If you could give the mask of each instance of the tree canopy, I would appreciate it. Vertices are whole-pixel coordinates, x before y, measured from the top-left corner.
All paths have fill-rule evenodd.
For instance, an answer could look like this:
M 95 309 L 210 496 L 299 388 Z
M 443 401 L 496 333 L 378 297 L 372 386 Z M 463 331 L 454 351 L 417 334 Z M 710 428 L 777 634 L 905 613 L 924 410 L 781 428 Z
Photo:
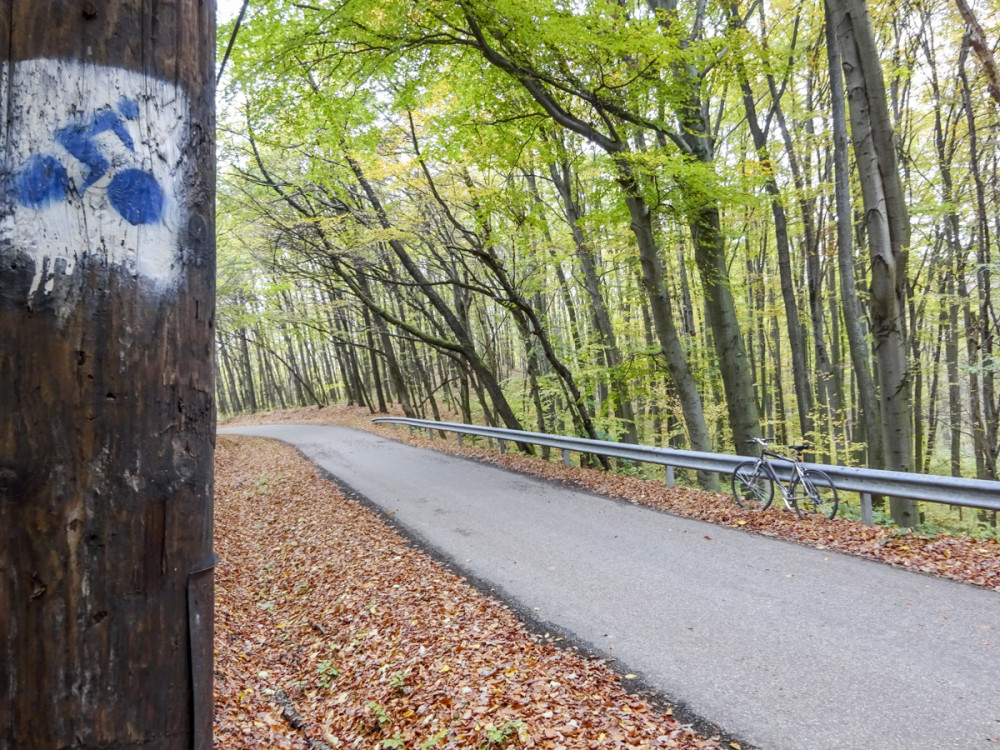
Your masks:
M 219 395 L 223 412 L 341 399 L 382 412 L 397 403 L 404 412 L 699 449 L 746 452 L 746 440 L 760 434 L 813 443 L 820 460 L 996 478 L 999 440 L 992 238 L 999 233 L 996 67 L 986 42 L 998 27 L 994 4 L 839 0 L 824 3 L 510 0 L 301 2 L 260 0 L 244 19 L 223 81 L 221 117 Z M 913 506 L 893 505 L 895 519 L 913 526 Z M 220 28 L 220 46 L 229 42 L 232 24 Z

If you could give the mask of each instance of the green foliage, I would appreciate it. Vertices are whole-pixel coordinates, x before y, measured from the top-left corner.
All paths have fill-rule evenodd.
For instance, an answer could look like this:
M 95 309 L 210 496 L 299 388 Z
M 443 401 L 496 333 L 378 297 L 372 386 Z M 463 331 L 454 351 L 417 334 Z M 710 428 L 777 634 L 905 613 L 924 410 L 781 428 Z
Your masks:
M 340 670 L 335 665 L 334 660 L 324 660 L 319 662 L 316 669 L 317 677 L 317 684 L 322 687 L 329 688 L 340 674 Z
M 397 671 L 388 679 L 389 686 L 399 695 L 405 694 L 406 681 L 409 676 L 409 670 L 403 670 L 401 671 Z
M 427 750 L 430 748 L 438 746 L 447 736 L 447 729 L 441 729 L 435 734 L 420 744 L 420 750 Z
M 977 524 L 976 534 L 973 538 L 978 538 L 986 540 L 993 540 L 1000 541 L 1000 526 L 983 522 Z
M 483 746 L 483 750 L 488 750 L 492 748 L 501 748 L 506 747 L 512 743 L 516 743 L 520 745 L 522 741 L 522 735 L 526 734 L 523 721 L 519 719 L 514 720 L 510 720 L 498 727 L 492 724 L 488 724 L 484 729 L 487 741 Z
M 217 323 L 223 412 L 247 410 L 245 391 L 254 391 L 260 408 L 342 399 L 353 386 L 343 360 L 384 354 L 373 309 L 392 314 L 385 324 L 418 407 L 428 410 L 431 392 L 443 407 L 458 413 L 461 369 L 444 346 L 455 338 L 438 309 L 419 295 L 388 243 L 398 243 L 470 328 L 476 349 L 499 381 L 518 419 L 533 428 L 536 420 L 524 352 L 537 338 L 519 318 L 522 299 L 533 306 L 560 362 L 570 370 L 603 436 L 620 437 L 626 429 L 613 410 L 621 394 L 600 398 L 609 382 L 622 380 L 647 442 L 686 432 L 659 345 L 647 343 L 642 317 L 650 298 L 637 282 L 639 267 L 621 173 L 648 205 L 677 325 L 683 320 L 683 347 L 703 400 L 717 450 L 730 450 L 731 432 L 688 220 L 699 207 L 713 204 L 722 213 L 727 285 L 734 295 L 766 429 L 795 433 L 798 421 L 778 276 L 768 182 L 774 177 L 790 223 L 795 294 L 810 351 L 814 329 L 823 332 L 835 366 L 842 411 L 817 409 L 814 442 L 838 461 L 853 458 L 859 418 L 842 319 L 833 220 L 830 113 L 822 7 L 776 0 L 751 6 L 680 4 L 674 15 L 655 17 L 644 3 L 537 1 L 346 0 L 338 3 L 265 0 L 251 4 L 221 87 Z M 949 470 L 941 438 L 948 423 L 939 313 L 962 305 L 956 359 L 963 383 L 995 375 L 1000 365 L 981 343 L 994 326 L 977 296 L 999 266 L 982 245 L 966 118 L 957 70 L 964 28 L 952 14 L 882 3 L 871 11 L 884 46 L 887 83 L 896 88 L 898 139 L 911 204 L 910 373 L 922 379 L 924 403 L 914 405 L 915 420 L 936 415 L 940 423 L 932 468 Z M 608 368 L 595 329 L 573 229 L 597 258 L 601 286 L 625 365 Z M 539 356 L 538 385 L 547 423 L 573 431 L 565 384 Z M 681 145 L 690 124 L 678 124 L 693 111 L 712 113 L 711 159 L 698 159 Z M 742 73 L 769 131 L 768 160 L 752 146 L 740 101 Z M 811 240 L 819 254 L 824 317 L 812 329 L 805 258 Z M 549 175 L 549 165 L 566 165 L 581 215 L 572 227 Z M 993 117 L 982 79 L 969 60 L 970 106 L 980 131 Z M 996 142 L 979 136 L 978 167 L 987 184 L 995 183 Z M 357 183 L 362 170 L 381 200 L 389 226 L 384 226 Z M 855 247 L 859 293 L 868 303 L 866 246 Z M 371 288 L 372 306 L 345 280 L 363 273 Z M 652 436 L 652 408 L 678 418 Z M 613 153 L 594 145 L 589 134 L 600 133 L 621 147 Z M 418 357 L 437 378 L 426 388 L 414 366 Z M 975 472 L 975 457 L 965 437 L 963 471 Z M 473 418 L 486 419 L 473 387 L 468 402 Z M 485 261 L 501 266 L 516 294 L 504 286 Z M 817 238 L 805 236 L 805 216 L 819 222 Z M 963 392 L 962 429 L 971 421 L 969 397 Z M 936 145 L 936 111 L 943 115 L 942 149 Z M 220 51 L 230 39 L 231 24 L 219 28 Z M 556 109 L 577 122 L 572 128 L 551 117 Z M 540 86 L 555 106 L 547 112 L 537 95 Z M 803 170 L 800 185 L 790 173 L 793 158 Z M 728 17 L 732 9 L 746 15 L 741 27 Z
M 391 720 L 384 708 L 378 703 L 374 701 L 369 701 L 365 704 L 375 721 L 375 726 L 378 728 L 382 728 L 391 723 Z

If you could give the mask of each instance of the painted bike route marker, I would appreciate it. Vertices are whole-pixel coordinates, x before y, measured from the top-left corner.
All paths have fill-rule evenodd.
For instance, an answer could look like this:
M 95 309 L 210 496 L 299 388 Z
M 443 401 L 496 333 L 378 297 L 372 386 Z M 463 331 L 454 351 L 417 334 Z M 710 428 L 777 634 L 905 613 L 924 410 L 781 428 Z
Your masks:
M 0 95 L 13 106 L 4 113 L 1 132 L 10 144 L 4 178 L 5 208 L 0 224 L 0 235 L 36 264 L 29 299 L 39 291 L 51 293 L 60 275 L 69 276 L 80 261 L 117 265 L 163 289 L 174 286 L 179 278 L 181 254 L 179 224 L 186 198 L 181 163 L 189 107 L 184 93 L 168 82 L 153 81 L 132 71 L 61 60 L 40 59 L 20 62 L 0 70 Z M 78 107 L 81 100 L 88 102 L 85 111 Z

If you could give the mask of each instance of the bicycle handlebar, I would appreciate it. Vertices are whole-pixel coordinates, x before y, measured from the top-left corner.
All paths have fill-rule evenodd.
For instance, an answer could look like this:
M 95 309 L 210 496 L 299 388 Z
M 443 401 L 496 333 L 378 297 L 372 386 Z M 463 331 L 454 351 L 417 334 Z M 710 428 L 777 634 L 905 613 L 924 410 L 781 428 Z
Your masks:
M 769 443 L 773 442 L 774 438 L 753 438 L 743 441 L 747 444 L 756 444 L 766 448 Z M 787 447 L 797 452 L 813 449 L 813 446 L 809 444 L 794 444 Z

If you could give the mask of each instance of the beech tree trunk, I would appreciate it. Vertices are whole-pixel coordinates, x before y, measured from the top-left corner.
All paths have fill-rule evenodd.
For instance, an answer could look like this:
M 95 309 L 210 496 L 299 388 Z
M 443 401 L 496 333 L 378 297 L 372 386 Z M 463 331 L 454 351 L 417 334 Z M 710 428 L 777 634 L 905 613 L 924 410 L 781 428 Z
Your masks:
M 0 748 L 212 748 L 213 574 L 212 511 L 215 410 L 213 397 L 214 255 L 214 4 L 5 0 L 0 3 L 0 140 L 4 149 L 0 172 L 0 390 L 0 603 Z
M 711 452 L 712 444 L 704 414 L 703 403 L 674 322 L 670 298 L 667 293 L 663 263 L 656 248 L 648 207 L 640 195 L 626 193 L 626 202 L 632 222 L 631 228 L 636 238 L 639 252 L 642 284 L 648 297 L 654 329 L 672 380 L 678 392 L 678 397 L 685 420 L 691 449 L 696 451 Z M 710 472 L 698 472 L 699 482 L 705 489 L 714 490 L 718 489 L 718 477 Z
M 624 433 L 621 439 L 625 442 L 638 443 L 637 427 L 629 387 L 622 369 L 623 360 L 611 321 L 610 313 L 603 294 L 593 253 L 587 242 L 581 225 L 582 211 L 572 192 L 570 165 L 564 160 L 560 165 L 550 164 L 549 171 L 562 202 L 567 224 L 570 229 L 584 278 L 584 285 L 591 303 L 591 310 L 595 328 L 599 336 L 605 362 L 609 374 L 615 413 L 621 423 Z
M 807 361 L 805 336 L 800 322 L 798 306 L 795 297 L 791 266 L 791 254 L 787 218 L 782 202 L 781 192 L 774 174 L 766 136 L 759 123 L 752 90 L 742 65 L 739 66 L 744 108 L 755 149 L 765 175 L 764 188 L 771 198 L 771 208 L 778 260 L 779 276 L 793 370 L 793 380 L 801 434 L 803 441 L 818 440 L 814 434 L 812 389 Z
M 988 89 L 991 97 L 1000 105 L 1000 74 L 990 45 L 977 18 L 966 0 L 955 0 L 957 8 L 966 24 L 966 41 L 973 49 L 979 59 L 988 83 Z
M 707 304 L 706 311 L 723 384 L 734 448 L 737 453 L 751 455 L 757 447 L 747 443 L 761 435 L 758 410 L 751 371 L 731 289 L 718 201 L 714 196 L 695 180 L 680 179 L 679 184 L 688 205 L 686 217 Z M 691 63 L 676 62 L 671 67 L 673 76 L 679 85 L 680 99 L 674 108 L 681 130 L 677 138 L 684 143 L 689 156 L 704 165 L 714 165 L 714 151 L 711 124 L 702 94 L 703 74 Z M 647 0 L 648 7 L 656 14 L 658 22 L 664 30 L 671 30 L 677 11 L 677 0 Z M 699 5 L 696 26 L 704 21 L 705 5 Z
M 831 82 L 831 113 L 833 136 L 838 269 L 845 328 L 853 371 L 857 384 L 860 417 L 867 441 L 867 461 L 872 468 L 885 468 L 882 446 L 881 412 L 870 367 L 871 354 L 864 328 L 864 318 L 856 282 L 848 151 L 847 112 L 839 47 L 830 4 L 826 3 L 826 42 Z
M 993 261 L 985 181 L 981 169 L 976 120 L 968 78 L 965 69 L 965 53 L 959 58 L 959 76 L 968 131 L 969 163 L 975 186 L 977 213 L 977 286 L 979 291 L 982 358 L 992 366 L 983 370 L 983 425 L 974 424 L 975 454 L 983 457 L 976 469 L 978 478 L 1000 478 L 1000 401 L 997 397 L 995 379 L 994 354 L 995 338 L 1000 332 L 992 296 L 993 285 L 992 276 Z M 963 46 L 974 45 L 972 28 L 963 41 Z M 991 83 L 991 91 L 996 99 L 997 95 Z M 997 76 L 994 65 L 994 81 Z
M 874 347 L 878 362 L 883 444 L 886 468 L 901 471 L 913 471 L 911 383 L 905 322 L 906 265 L 909 240 L 909 219 L 903 195 L 895 151 L 893 127 L 889 115 L 882 73 L 867 8 L 863 0 L 828 0 L 837 33 L 849 105 L 853 142 L 865 212 L 865 225 L 872 268 L 870 312 L 872 317 Z M 919 522 L 916 501 L 891 497 L 890 508 L 894 521 L 901 526 L 912 527 Z

